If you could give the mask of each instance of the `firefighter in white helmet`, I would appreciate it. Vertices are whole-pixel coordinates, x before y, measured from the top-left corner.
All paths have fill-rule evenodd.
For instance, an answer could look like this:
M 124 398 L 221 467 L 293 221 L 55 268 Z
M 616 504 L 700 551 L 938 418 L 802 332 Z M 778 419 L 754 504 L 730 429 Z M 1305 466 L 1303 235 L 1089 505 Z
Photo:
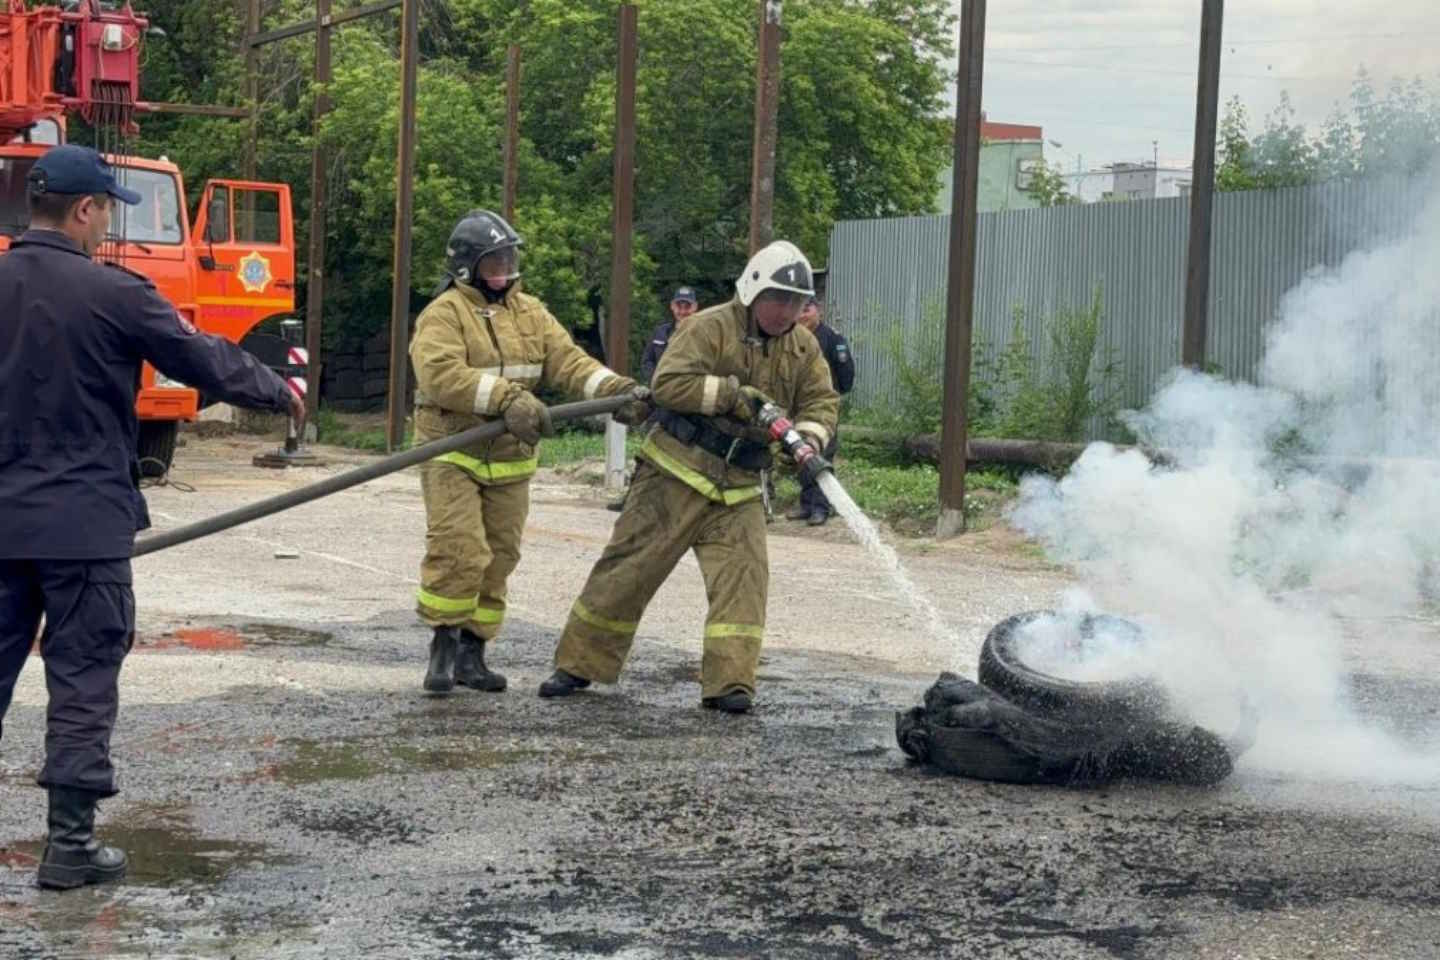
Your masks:
M 739 278 L 735 299 L 692 315 L 672 339 L 655 372 L 652 385 L 657 414 L 639 452 L 630 492 L 609 542 L 571 610 L 556 653 L 554 674 L 540 686 L 540 697 L 566 697 L 596 682 L 615 683 L 646 606 L 686 551 L 694 550 L 707 587 L 708 606 L 701 667 L 702 705 L 738 714 L 751 709 L 764 627 L 769 573 L 760 472 L 772 464 L 768 435 L 751 421 L 761 406 L 772 402 L 785 410 L 816 450 L 823 449 L 834 432 L 840 402 L 815 336 L 795 322 L 814 288 L 810 262 L 794 244 L 777 240 L 754 255 Z

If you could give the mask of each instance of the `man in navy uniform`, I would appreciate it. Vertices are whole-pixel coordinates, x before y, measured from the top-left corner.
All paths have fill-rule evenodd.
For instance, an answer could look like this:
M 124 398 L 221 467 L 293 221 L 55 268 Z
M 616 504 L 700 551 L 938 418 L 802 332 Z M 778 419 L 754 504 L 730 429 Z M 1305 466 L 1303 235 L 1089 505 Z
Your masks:
M 672 319 L 656 326 L 643 354 L 637 379 L 641 385 L 648 387 L 653 377 L 654 372 L 669 342 L 683 321 L 698 310 L 698 299 L 693 288 L 689 286 L 680 286 L 675 292 L 669 304 Z M 607 509 L 618 513 L 622 510 L 628 493 L 628 487 L 621 495 L 607 504 Z
M 49 833 L 37 878 L 42 886 L 65 889 L 122 877 L 127 863 L 123 851 L 100 845 L 93 835 L 96 803 L 118 791 L 108 747 L 118 708 L 118 675 L 133 641 L 135 615 L 130 558 L 136 531 L 149 527 L 148 511 L 138 488 L 136 397 L 143 362 L 226 403 L 303 415 L 303 404 L 277 375 L 230 341 L 200 333 L 141 275 L 91 259 L 108 232 L 113 202 L 137 203 L 140 196 L 118 184 L 108 163 L 90 148 L 62 144 L 36 161 L 27 178 L 31 226 L 0 260 L 0 583 L 0 725 L 42 619 L 46 624 L 40 643 L 49 694 L 45 764 L 37 780 L 49 795 Z
M 676 290 L 669 304 L 672 319 L 661 323 L 654 330 L 642 357 L 638 381 L 643 385 L 648 386 L 670 339 L 684 320 L 696 312 L 698 308 L 698 300 L 694 289 L 688 286 L 682 286 Z
M 820 302 L 815 296 L 807 301 L 798 321 L 815 335 L 831 373 L 832 384 L 837 392 L 844 396 L 852 390 L 855 378 L 855 361 L 853 353 L 845 337 L 825 323 Z M 834 510 L 816 482 L 801 477 L 802 488 L 800 501 L 786 513 L 786 518 L 792 520 L 807 520 L 811 526 L 825 525 Z M 822 452 L 823 456 L 833 463 L 838 447 L 838 428 Z M 815 271 L 817 296 L 823 296 L 822 278 L 827 272 Z

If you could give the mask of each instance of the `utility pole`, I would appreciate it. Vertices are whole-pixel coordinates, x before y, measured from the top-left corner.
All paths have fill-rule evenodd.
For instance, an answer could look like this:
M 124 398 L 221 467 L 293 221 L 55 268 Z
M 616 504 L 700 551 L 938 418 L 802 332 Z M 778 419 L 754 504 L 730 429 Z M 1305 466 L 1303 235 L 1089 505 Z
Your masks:
M 306 311 L 307 390 L 305 400 L 307 422 L 317 423 L 322 367 L 322 338 L 326 231 L 327 227 L 327 156 L 321 137 L 321 127 L 324 115 L 330 110 L 328 86 L 331 81 L 330 12 L 331 0 L 316 0 L 317 20 L 315 59 L 315 80 L 317 87 L 312 126 L 313 143 L 312 152 L 311 207 L 307 264 Z
M 1203 0 L 1197 91 L 1185 303 L 1182 337 L 1182 364 L 1193 369 L 1203 369 L 1206 359 L 1211 246 L 1220 65 L 1224 0 Z
M 306 400 L 307 415 L 312 423 L 319 404 L 323 318 L 323 274 L 325 255 L 327 161 L 320 139 L 320 121 L 331 105 L 324 89 L 331 79 L 330 30 L 342 24 L 381 13 L 402 5 L 403 0 L 381 0 L 331 14 L 331 0 L 317 0 L 317 18 L 261 33 L 261 0 L 249 0 L 249 18 L 246 45 L 247 93 L 251 103 L 250 132 L 245 163 L 246 179 L 256 179 L 259 89 L 257 60 L 259 48 L 268 44 L 312 32 L 316 33 L 315 81 L 319 86 L 313 116 L 312 187 L 306 306 L 307 389 Z M 173 112 L 231 115 L 226 108 L 185 105 L 168 105 Z M 252 203 L 242 212 L 249 224 L 253 223 L 254 208 Z M 253 236 L 253 224 L 247 230 Z M 408 271 L 408 238 L 406 252 Z
M 315 140 L 310 157 L 310 249 L 307 254 L 308 270 L 305 286 L 305 414 L 313 424 L 320 405 L 321 333 L 324 329 L 325 283 L 325 191 L 328 182 L 327 159 L 320 137 L 321 118 L 330 110 L 330 97 L 325 90 L 330 82 L 330 30 L 342 24 L 395 9 L 404 0 L 381 0 L 335 14 L 330 12 L 330 0 L 315 0 L 315 18 L 261 33 L 261 0 L 249 0 L 249 35 L 245 37 L 246 86 L 251 104 L 251 134 L 246 145 L 245 180 L 255 180 L 256 155 L 259 125 L 259 49 L 267 44 L 315 32 L 315 107 L 311 125 Z M 253 200 L 241 211 L 246 220 L 248 233 L 253 236 Z M 197 108 L 187 108 L 180 112 L 197 112 Z M 212 112 L 220 108 L 202 108 Z
M 248 41 L 259 33 L 261 22 L 261 0 L 248 0 L 247 40 L 245 54 L 246 84 L 246 94 L 250 109 L 245 161 L 243 167 L 245 179 L 253 181 L 257 179 L 258 130 L 259 106 L 258 46 Z
M 518 184 L 518 156 L 521 52 L 519 46 L 512 44 L 507 49 L 507 117 L 503 159 L 504 172 L 503 189 L 503 217 L 513 225 Z
M 415 121 L 418 49 L 418 17 L 420 0 L 403 0 L 401 46 L 401 99 L 397 159 L 397 188 L 390 332 L 389 391 L 387 418 L 387 451 L 392 452 L 403 445 L 407 387 L 414 164 L 416 125 Z
M 965 530 L 964 497 L 968 447 L 967 401 L 971 368 L 978 206 L 977 202 L 986 4 L 984 0 L 964 0 L 961 17 L 951 217 L 950 221 L 939 495 L 940 509 L 936 533 L 938 540 L 953 537 Z
M 637 48 L 636 37 L 637 9 L 634 4 L 623 4 L 619 10 L 615 145 L 613 177 L 612 268 L 608 322 L 604 331 L 606 364 L 617 374 L 628 374 L 628 344 L 630 328 L 635 141 L 635 101 Z M 606 487 L 617 492 L 624 484 L 626 427 L 610 417 L 606 430 Z
M 754 119 L 749 248 L 751 255 L 773 239 L 773 207 L 778 131 L 778 105 L 780 86 L 780 32 L 782 0 L 759 0 L 759 24 L 755 115 Z

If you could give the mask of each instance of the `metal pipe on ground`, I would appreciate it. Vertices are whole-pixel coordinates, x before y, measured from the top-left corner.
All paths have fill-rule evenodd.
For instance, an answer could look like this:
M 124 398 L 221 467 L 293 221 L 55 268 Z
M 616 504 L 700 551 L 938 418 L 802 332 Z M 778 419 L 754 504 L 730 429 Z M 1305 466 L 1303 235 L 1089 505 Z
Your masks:
M 181 527 L 141 539 L 133 546 L 132 559 L 213 534 L 322 498 L 380 477 L 424 462 L 480 441 L 498 436 L 506 432 L 504 421 L 496 420 L 456 434 L 392 455 L 342 474 Z M 559 405 L 549 408 L 552 422 L 611 413 L 632 399 L 631 393 Z

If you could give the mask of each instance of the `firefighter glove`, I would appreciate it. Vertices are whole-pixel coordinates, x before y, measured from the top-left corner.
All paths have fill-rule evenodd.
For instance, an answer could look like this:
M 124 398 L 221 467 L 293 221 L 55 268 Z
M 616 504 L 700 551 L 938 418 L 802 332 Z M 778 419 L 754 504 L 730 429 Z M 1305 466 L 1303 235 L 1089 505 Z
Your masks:
M 736 400 L 730 414 L 737 419 L 747 423 L 754 419 L 762 407 L 773 402 L 765 393 L 750 385 L 744 385 L 739 388 Z
M 542 436 L 554 436 L 554 430 L 548 409 L 531 393 L 521 388 L 517 388 L 502 402 L 501 412 L 508 431 L 527 446 L 536 446 Z
M 654 408 L 651 399 L 651 393 L 648 388 L 636 385 L 630 391 L 630 400 L 615 410 L 612 415 L 615 420 L 630 427 L 637 427 L 645 423 L 652 413 Z

